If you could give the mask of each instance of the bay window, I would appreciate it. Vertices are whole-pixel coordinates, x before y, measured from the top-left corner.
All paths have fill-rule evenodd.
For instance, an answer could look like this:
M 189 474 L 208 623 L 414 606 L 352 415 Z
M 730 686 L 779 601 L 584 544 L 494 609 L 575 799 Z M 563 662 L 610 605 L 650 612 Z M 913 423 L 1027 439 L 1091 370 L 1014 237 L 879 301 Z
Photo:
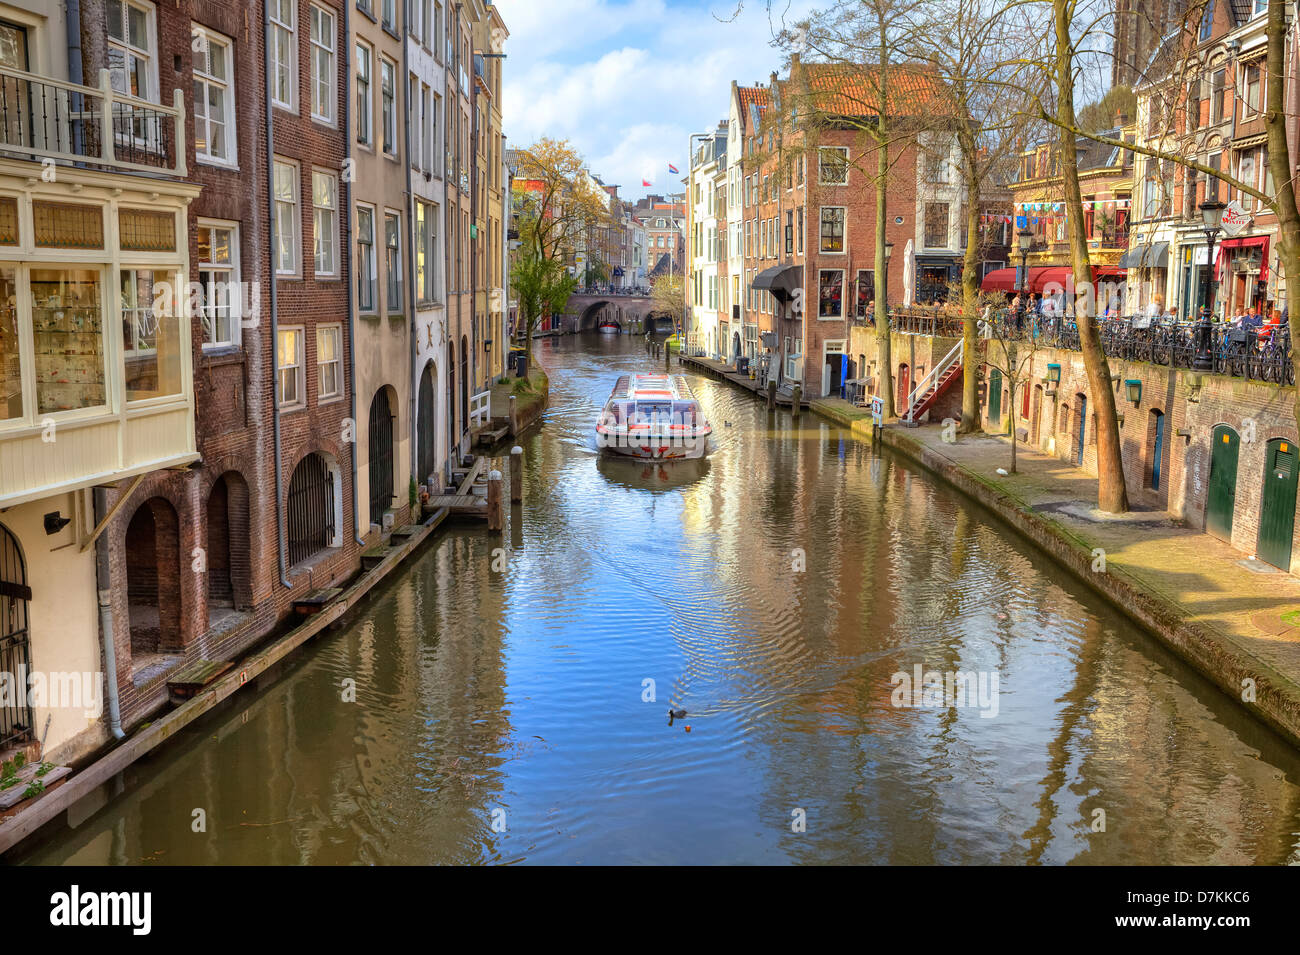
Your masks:
M 124 269 L 119 272 L 123 350 L 123 365 L 127 400 L 132 401 L 178 395 L 182 392 L 182 349 L 180 340 L 181 326 L 178 306 L 179 294 L 167 272 L 148 269 Z

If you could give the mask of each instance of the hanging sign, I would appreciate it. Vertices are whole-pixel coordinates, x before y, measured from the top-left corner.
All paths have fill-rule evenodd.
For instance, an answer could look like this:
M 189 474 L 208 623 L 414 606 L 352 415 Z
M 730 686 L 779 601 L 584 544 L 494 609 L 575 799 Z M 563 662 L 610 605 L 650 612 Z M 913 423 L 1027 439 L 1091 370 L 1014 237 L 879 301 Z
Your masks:
M 1241 205 L 1239 201 L 1233 200 L 1226 205 L 1223 212 L 1222 221 L 1223 231 L 1230 236 L 1236 236 L 1249 226 L 1252 220 L 1250 215 Z

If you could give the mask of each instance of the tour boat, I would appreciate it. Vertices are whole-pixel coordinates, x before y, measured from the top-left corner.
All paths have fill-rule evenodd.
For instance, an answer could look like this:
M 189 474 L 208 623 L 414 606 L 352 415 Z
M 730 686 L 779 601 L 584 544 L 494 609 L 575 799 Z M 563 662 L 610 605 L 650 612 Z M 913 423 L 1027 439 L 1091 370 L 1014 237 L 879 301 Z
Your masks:
M 611 321 L 601 322 L 598 328 L 599 333 L 604 334 L 618 334 L 621 330 L 619 325 Z
M 648 460 L 683 460 L 704 458 L 712 430 L 683 375 L 637 374 L 619 378 L 596 425 L 598 447 L 621 455 Z

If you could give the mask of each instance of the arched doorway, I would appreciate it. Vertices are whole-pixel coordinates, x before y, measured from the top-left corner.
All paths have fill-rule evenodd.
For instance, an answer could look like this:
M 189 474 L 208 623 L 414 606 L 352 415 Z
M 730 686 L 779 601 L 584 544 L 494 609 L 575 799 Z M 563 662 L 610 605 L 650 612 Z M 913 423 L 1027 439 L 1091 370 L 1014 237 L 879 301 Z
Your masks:
M 467 336 L 462 336 L 461 343 L 460 371 L 461 393 L 461 434 L 469 429 L 470 403 L 469 358 L 468 341 Z
M 435 377 L 435 367 L 433 362 L 427 362 L 421 376 L 418 392 L 417 406 L 418 424 L 418 458 L 419 476 L 421 481 L 428 481 L 436 469 L 436 413 L 434 383 Z
M 17 540 L 4 526 L 0 524 L 0 673 L 16 675 L 30 671 L 29 605 L 31 592 L 27 582 L 25 565 Z M 0 701 L 0 751 L 34 737 L 34 728 L 25 688 Z
M 184 648 L 181 630 L 181 598 L 179 582 L 179 524 L 176 512 L 170 503 L 162 498 L 153 498 L 138 506 L 126 530 L 125 547 L 130 645 L 133 655 L 177 652 Z
M 1001 412 L 1003 385 L 1003 378 L 1001 369 L 994 367 L 990 369 L 988 380 L 987 409 L 988 420 L 993 427 L 1000 427 L 1001 421 Z
M 1231 541 L 1235 509 L 1235 495 L 1237 479 L 1240 438 L 1234 429 L 1226 425 L 1218 425 L 1212 433 L 1212 449 L 1205 515 L 1206 532 L 1227 542 Z
M 1076 443 L 1075 452 L 1075 462 L 1077 466 L 1083 466 L 1086 443 L 1086 419 L 1087 399 L 1083 393 L 1076 393 L 1074 412 L 1074 426 L 1073 431 Z
M 741 355 L 741 337 L 739 333 L 733 333 L 732 348 L 732 361 L 734 362 L 738 360 Z
M 1294 442 L 1284 439 L 1273 439 L 1267 444 L 1256 557 L 1283 570 L 1289 570 L 1290 566 L 1297 491 L 1297 449 Z
M 209 627 L 226 611 L 249 608 L 251 604 L 249 545 L 249 497 L 247 485 L 240 473 L 231 471 L 220 476 L 211 489 L 206 507 L 207 610 Z
M 901 416 L 909 410 L 909 405 L 907 399 L 910 392 L 910 368 L 906 363 L 898 365 L 897 382 L 897 395 L 895 413 Z
M 447 405 L 449 417 L 449 442 L 453 445 L 458 443 L 460 431 L 457 427 L 456 412 L 457 407 L 456 392 L 456 369 L 457 365 L 455 344 L 449 340 L 447 347 Z
M 334 475 L 323 457 L 314 451 L 302 459 L 294 470 L 289 487 L 286 514 L 289 563 L 295 565 L 310 558 L 333 544 L 336 534 L 335 508 L 336 504 Z
M 394 481 L 393 444 L 394 421 L 389 396 L 389 390 L 386 385 L 377 392 L 371 402 L 368 426 L 369 523 L 382 525 L 384 512 L 391 506 L 395 498 Z
M 1031 414 L 1030 434 L 1032 443 L 1037 447 L 1040 437 L 1041 413 L 1043 390 L 1041 385 L 1034 386 Z

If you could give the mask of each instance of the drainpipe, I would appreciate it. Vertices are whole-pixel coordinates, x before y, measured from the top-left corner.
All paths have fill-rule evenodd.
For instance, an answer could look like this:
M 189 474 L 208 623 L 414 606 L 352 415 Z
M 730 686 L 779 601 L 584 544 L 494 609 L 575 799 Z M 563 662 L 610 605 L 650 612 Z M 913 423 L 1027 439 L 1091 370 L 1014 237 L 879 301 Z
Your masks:
M 121 724 L 115 641 L 111 603 L 111 569 L 109 555 L 108 535 L 102 532 L 96 540 L 95 562 L 96 568 L 98 609 L 106 672 L 106 689 L 109 719 L 109 729 L 112 737 L 119 740 L 125 737 Z M 99 527 L 107 512 L 107 491 L 101 487 L 93 489 L 93 504 L 95 525 Z
M 402 83 L 406 89 L 407 116 L 402 124 L 404 129 L 404 149 L 402 158 L 405 171 L 407 213 L 405 234 L 409 240 L 400 246 L 405 268 L 404 279 L 407 289 L 406 304 L 410 343 L 409 396 L 408 419 L 412 452 L 410 458 L 411 475 L 422 485 L 429 476 L 420 474 L 419 449 L 418 392 L 422 372 L 419 361 L 419 349 L 414 239 L 416 234 L 415 225 L 416 202 L 413 189 L 410 116 L 413 105 L 409 102 L 410 87 L 409 38 L 403 29 L 402 44 Z M 436 428 L 434 454 L 436 459 Z M 435 144 L 431 144 L 431 150 L 437 148 Z M 437 384 L 435 380 L 435 401 Z
M 275 509 L 277 558 L 280 582 L 287 589 L 293 589 L 287 573 L 281 492 L 282 449 L 278 387 L 278 285 L 275 260 L 277 244 L 277 235 L 274 199 L 274 154 L 272 76 L 268 57 L 264 65 L 265 75 L 266 144 L 268 213 L 270 242 L 269 247 L 272 389 Z M 272 49 L 270 0 L 264 0 L 264 50 Z
M 348 378 L 350 385 L 350 404 L 353 429 L 351 445 L 353 528 L 355 542 L 364 548 L 365 542 L 359 534 L 358 460 L 356 433 L 357 427 L 357 395 L 355 365 L 355 342 L 354 285 L 350 268 L 346 284 L 348 327 Z M 350 226 L 352 213 L 352 135 L 350 130 L 351 60 L 353 46 L 350 36 L 350 3 L 343 4 L 343 25 L 346 42 L 342 58 L 343 72 L 343 94 L 342 127 L 345 145 L 344 168 L 350 170 L 351 174 L 343 177 L 345 200 L 341 207 L 346 210 Z M 344 244 L 341 238 L 339 243 L 340 267 L 342 272 L 342 251 Z M 372 216 L 372 230 L 378 230 L 377 216 Z M 340 237 L 347 235 L 340 222 Z M 351 247 L 349 242 L 348 260 L 351 265 Z
M 478 213 L 478 188 L 479 176 L 477 159 L 479 130 L 479 85 L 471 46 L 471 60 L 469 68 L 472 93 L 471 100 L 471 221 L 470 253 L 471 267 L 471 312 L 470 381 L 477 387 L 477 353 L 478 337 L 477 318 L 478 290 L 477 281 Z

